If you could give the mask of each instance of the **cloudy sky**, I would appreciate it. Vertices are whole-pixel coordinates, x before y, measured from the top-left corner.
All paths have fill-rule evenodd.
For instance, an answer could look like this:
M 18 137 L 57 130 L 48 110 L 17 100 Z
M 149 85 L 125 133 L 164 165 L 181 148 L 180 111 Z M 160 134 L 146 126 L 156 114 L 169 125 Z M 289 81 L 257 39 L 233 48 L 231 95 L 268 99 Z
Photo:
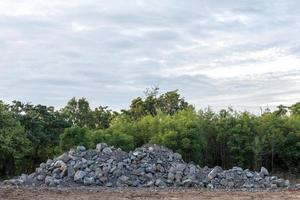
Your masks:
M 261 106 L 272 106 L 280 104 L 290 104 L 300 100 L 300 1 L 296 0 L 162 0 L 55 0 L 48 1 L 33 0 L 0 0 L 0 99 L 7 102 L 17 99 L 22 101 L 62 107 L 70 97 L 86 97 L 92 105 L 108 105 L 113 109 L 126 108 L 132 98 L 143 95 L 144 89 L 158 85 L 162 91 L 178 89 L 183 96 L 199 109 L 209 105 L 216 109 L 231 105 L 235 108 L 256 111 Z

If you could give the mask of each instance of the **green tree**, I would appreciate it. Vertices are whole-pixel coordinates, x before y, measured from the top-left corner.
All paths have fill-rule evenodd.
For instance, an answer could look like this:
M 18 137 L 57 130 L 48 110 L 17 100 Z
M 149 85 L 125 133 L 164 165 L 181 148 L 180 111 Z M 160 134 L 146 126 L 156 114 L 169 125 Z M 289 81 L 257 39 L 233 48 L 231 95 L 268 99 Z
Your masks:
M 141 118 L 147 114 L 147 112 L 144 106 L 144 102 L 142 98 L 140 97 L 136 97 L 138 98 L 133 99 L 130 106 L 129 113 L 132 118 L 132 119 L 137 120 L 141 119 Z
M 255 121 L 256 117 L 247 112 L 243 112 L 238 114 L 235 118 L 233 126 L 229 128 L 229 135 L 227 143 L 229 150 L 229 159 L 228 163 L 230 167 L 235 165 L 244 167 L 245 168 L 251 168 L 251 169 L 255 168 L 255 164 L 254 159 L 256 154 L 255 153 L 253 147 L 255 144 L 256 128 L 255 130 L 256 125 Z
M 288 112 L 288 107 L 283 105 L 279 105 L 278 107 L 277 105 L 277 110 L 275 111 L 274 112 L 275 115 L 280 116 L 285 116 Z
M 70 149 L 79 145 L 83 145 L 83 146 L 87 147 L 91 146 L 89 144 L 88 129 L 86 128 L 81 128 L 77 126 L 73 126 L 75 127 L 66 128 L 64 132 L 60 136 L 60 140 L 59 144 L 60 148 L 62 151 L 66 151 Z
M 185 98 L 181 98 L 179 92 L 178 94 L 178 90 L 173 90 L 175 91 L 170 91 L 163 94 L 158 98 L 158 108 L 164 113 L 172 115 L 176 113 L 177 111 L 187 109 L 188 107 L 193 108 L 183 99 Z
M 75 97 L 70 100 L 67 104 L 61 111 L 64 117 L 71 125 L 75 126 L 91 128 L 95 128 L 96 124 L 95 119 L 94 117 L 88 101 L 84 98 L 76 99 Z M 96 110 L 96 114 L 99 114 L 99 110 Z M 98 121 L 96 122 L 99 122 L 99 118 Z
M 95 128 L 98 129 L 107 129 L 110 125 L 112 119 L 117 115 L 119 115 L 115 112 L 113 113 L 112 111 L 108 109 L 108 107 L 99 106 L 100 107 L 96 108 L 95 109 L 93 112 L 92 111 L 95 122 Z
M 133 120 L 137 121 L 141 119 L 143 117 L 147 115 L 151 115 L 154 116 L 160 111 L 166 114 L 173 115 L 178 111 L 186 109 L 195 109 L 182 98 L 178 92 L 178 90 L 170 91 L 163 94 L 161 94 L 158 98 L 158 94 L 159 88 L 156 87 L 150 90 L 148 89 L 145 93 L 146 96 L 145 99 L 138 97 L 132 100 L 129 110 L 122 110 L 122 114 L 130 116 Z
M 20 124 L 14 117 L 12 112 L 9 109 L 8 105 L 6 105 L 0 100 L 0 176 L 6 176 L 13 175 L 17 172 L 24 171 L 23 164 L 27 155 L 31 148 L 31 143 L 26 137 L 24 129 Z
M 275 169 L 276 165 L 275 160 L 277 160 L 279 153 L 282 149 L 285 142 L 285 136 L 287 132 L 285 125 L 286 124 L 285 122 L 286 118 L 279 117 L 273 113 L 266 113 L 262 115 L 258 121 L 257 132 L 258 130 L 258 135 L 260 139 L 262 147 L 262 157 L 263 163 L 261 163 L 265 166 L 268 166 L 272 171 Z
M 208 108 L 204 110 L 199 110 L 198 115 L 200 119 L 200 125 L 199 125 L 203 131 L 203 141 L 204 145 L 203 150 L 203 159 L 202 161 L 203 165 L 207 165 L 208 166 L 213 167 L 217 165 L 221 165 L 219 154 L 219 149 L 217 148 L 219 145 L 217 140 L 218 134 L 216 125 L 218 120 L 218 115 L 211 110 L 212 109 L 208 107 Z
M 153 136 L 150 141 L 151 143 L 155 143 L 163 145 L 173 150 L 182 154 L 183 158 L 187 161 L 194 161 L 198 163 L 202 161 L 203 150 L 204 144 L 203 138 L 203 134 L 202 130 L 200 126 L 200 122 L 196 112 L 192 109 L 188 109 L 186 110 L 182 110 L 171 116 L 167 114 L 163 114 L 155 116 L 159 119 L 159 124 L 158 133 Z
M 65 107 L 59 111 L 50 106 L 26 104 L 15 100 L 10 106 L 0 101 L 0 176 L 13 175 L 20 172 L 30 172 L 41 162 L 59 153 L 78 145 L 83 145 L 87 147 L 93 147 L 101 141 L 128 151 L 148 143 L 154 143 L 164 145 L 181 154 L 186 161 L 193 161 L 201 165 L 207 165 L 211 167 L 218 165 L 227 168 L 238 165 L 244 168 L 259 169 L 262 165 L 273 171 L 300 173 L 300 102 L 296 103 L 289 107 L 280 104 L 275 111 L 267 109 L 258 116 L 245 112 L 237 112 L 231 108 L 223 109 L 219 112 L 213 112 L 210 108 L 196 112 L 193 106 L 184 100 L 176 89 L 159 95 L 159 88 L 153 88 L 146 91 L 144 98 L 139 97 L 132 100 L 129 108 L 120 112 L 114 112 L 104 106 L 98 106 L 93 111 L 85 98 L 78 99 L 72 98 Z
M 300 116 L 300 102 L 298 102 L 289 107 L 289 109 L 292 115 Z
M 53 107 L 49 107 L 41 105 L 36 105 L 36 106 L 29 104 L 24 104 L 18 101 L 14 101 L 10 108 L 14 114 L 16 118 L 21 124 L 24 127 L 26 136 L 30 141 L 32 145 L 31 152 L 28 159 L 31 162 L 27 162 L 28 168 L 32 170 L 41 162 L 48 158 L 56 154 L 56 148 L 59 142 L 59 135 L 63 132 L 64 128 L 68 127 L 69 125 L 61 116 L 59 112 L 55 111 Z

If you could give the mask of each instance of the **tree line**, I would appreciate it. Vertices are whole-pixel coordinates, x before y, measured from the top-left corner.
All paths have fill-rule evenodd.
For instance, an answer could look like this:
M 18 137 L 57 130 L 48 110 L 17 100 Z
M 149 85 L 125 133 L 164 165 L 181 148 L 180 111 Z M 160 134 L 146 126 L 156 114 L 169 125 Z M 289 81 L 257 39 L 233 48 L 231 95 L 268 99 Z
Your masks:
M 214 112 L 210 108 L 197 110 L 180 96 L 177 90 L 159 94 L 158 88 L 146 90 L 144 98 L 138 97 L 132 100 L 129 108 L 118 112 L 110 110 L 107 106 L 102 106 L 92 109 L 85 98 L 72 98 L 63 109 L 55 110 L 53 106 L 37 105 L 15 101 L 9 104 L 0 101 L 0 177 L 12 176 L 23 172 L 30 173 L 42 162 L 69 149 L 78 145 L 83 145 L 89 148 L 94 148 L 97 143 L 104 142 L 128 151 L 147 143 L 153 143 L 163 145 L 177 152 L 181 153 L 186 161 L 192 161 L 202 166 L 214 166 L 218 165 L 227 168 L 238 165 L 244 168 L 255 169 L 265 166 L 272 171 L 287 172 L 300 175 L 300 102 L 296 103 L 289 107 L 280 104 L 275 111 L 265 110 L 258 116 L 245 111 L 240 112 L 229 108 Z

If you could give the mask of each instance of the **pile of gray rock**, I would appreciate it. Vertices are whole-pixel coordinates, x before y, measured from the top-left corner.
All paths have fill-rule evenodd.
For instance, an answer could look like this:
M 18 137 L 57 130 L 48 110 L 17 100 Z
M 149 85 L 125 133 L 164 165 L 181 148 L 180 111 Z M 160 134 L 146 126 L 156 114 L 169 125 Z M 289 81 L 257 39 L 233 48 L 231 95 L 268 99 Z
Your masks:
M 96 149 L 88 150 L 83 146 L 79 146 L 75 149 L 73 149 L 52 160 L 48 159 L 46 163 L 41 163 L 34 173 L 27 175 L 24 174 L 19 177 L 3 182 L 6 184 L 38 186 L 44 185 L 51 186 L 75 186 L 79 185 L 92 186 L 119 187 L 180 187 L 196 187 L 221 188 L 231 189 L 238 188 L 265 188 L 290 187 L 289 180 L 280 179 L 275 176 L 269 176 L 268 170 L 262 167 L 260 172 L 253 172 L 236 167 L 229 170 L 224 170 L 220 167 L 209 168 L 207 167 L 202 168 L 198 165 L 184 162 L 180 154 L 174 153 L 170 150 L 164 147 L 156 145 L 145 145 L 128 153 L 110 146 L 104 143 L 96 145 Z
M 219 167 L 214 167 L 209 173 L 207 177 L 209 181 L 207 187 L 212 188 L 250 188 L 272 188 L 274 189 L 280 187 L 290 187 L 289 180 L 280 179 L 276 176 L 269 176 L 269 172 L 266 168 L 262 167 L 260 172 L 252 172 L 248 169 L 244 170 L 239 167 L 234 167 L 229 170 L 223 170 Z

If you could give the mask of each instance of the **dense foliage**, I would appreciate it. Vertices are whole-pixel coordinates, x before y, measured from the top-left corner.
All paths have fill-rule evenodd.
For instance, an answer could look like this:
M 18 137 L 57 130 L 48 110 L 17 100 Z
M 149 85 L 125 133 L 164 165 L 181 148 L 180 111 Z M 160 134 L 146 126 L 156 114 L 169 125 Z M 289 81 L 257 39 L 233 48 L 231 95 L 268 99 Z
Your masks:
M 100 142 L 105 142 L 128 151 L 147 143 L 154 143 L 166 146 L 177 152 L 181 153 L 186 161 L 193 161 L 201 165 L 213 166 L 217 165 L 227 168 L 237 165 L 246 168 L 257 169 L 263 165 L 273 171 L 287 172 L 300 174 L 300 102 L 288 107 L 281 105 L 273 112 L 267 110 L 259 116 L 246 112 L 238 112 L 228 108 L 215 113 L 210 109 L 196 111 L 194 107 L 180 97 L 178 91 L 172 91 L 159 95 L 157 88 L 145 92 L 145 98 L 138 97 L 132 100 L 129 109 L 114 112 L 103 106 L 92 109 L 85 98 L 80 99 L 72 98 L 65 107 L 59 110 L 47 106 L 26 104 L 16 101 L 9 105 L 0 101 L 0 176 L 4 177 L 31 171 L 41 162 L 79 144 L 89 147 L 93 147 Z

